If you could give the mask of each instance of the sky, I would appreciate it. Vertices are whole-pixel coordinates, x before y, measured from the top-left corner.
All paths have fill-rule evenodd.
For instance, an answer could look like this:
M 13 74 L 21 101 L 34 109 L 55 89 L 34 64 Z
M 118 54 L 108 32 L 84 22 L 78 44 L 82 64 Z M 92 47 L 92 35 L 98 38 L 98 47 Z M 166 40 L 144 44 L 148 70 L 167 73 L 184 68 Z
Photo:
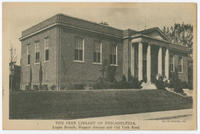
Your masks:
M 88 3 L 36 3 L 3 3 L 3 45 L 9 46 L 8 48 L 12 47 L 16 49 L 17 60 L 17 64 L 21 63 L 20 62 L 21 54 L 21 47 L 19 39 L 21 36 L 21 32 L 26 29 L 58 13 L 62 13 L 67 15 L 76 17 L 90 21 L 99 23 L 103 21 L 103 22 L 107 22 L 110 26 L 121 29 L 128 29 L 141 30 L 146 28 L 156 27 L 163 28 L 163 26 L 171 26 L 175 23 L 179 23 L 190 24 L 195 25 L 196 21 L 196 7 L 192 4 L 174 4 L 166 4 L 162 3 L 158 4 L 153 4 L 145 3 L 147 4 L 131 3 L 120 3 L 116 4 L 112 3 L 100 3 L 96 4 L 92 3 L 88 4 Z

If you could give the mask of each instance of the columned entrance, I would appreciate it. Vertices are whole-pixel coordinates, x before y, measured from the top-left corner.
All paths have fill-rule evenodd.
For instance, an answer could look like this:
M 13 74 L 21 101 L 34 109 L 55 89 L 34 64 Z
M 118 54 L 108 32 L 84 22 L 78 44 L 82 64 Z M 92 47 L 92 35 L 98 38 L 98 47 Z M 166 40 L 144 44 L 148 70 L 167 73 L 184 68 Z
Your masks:
M 133 43 L 131 46 L 131 75 L 138 78 L 139 81 L 142 80 L 146 83 L 150 83 L 148 84 L 154 83 L 157 75 L 164 76 L 168 79 L 169 79 L 169 52 L 168 48 L 161 47 L 157 45 L 146 43 L 139 42 L 137 43 Z

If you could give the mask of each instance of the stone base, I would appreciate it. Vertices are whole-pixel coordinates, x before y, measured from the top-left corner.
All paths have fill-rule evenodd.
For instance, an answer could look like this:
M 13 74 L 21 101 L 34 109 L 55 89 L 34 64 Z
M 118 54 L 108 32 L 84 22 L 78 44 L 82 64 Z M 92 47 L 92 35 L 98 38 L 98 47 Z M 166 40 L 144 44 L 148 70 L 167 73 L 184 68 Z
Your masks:
M 143 82 L 141 86 L 142 86 L 142 89 L 157 89 L 155 85 L 156 84 L 150 83 L 145 83 Z

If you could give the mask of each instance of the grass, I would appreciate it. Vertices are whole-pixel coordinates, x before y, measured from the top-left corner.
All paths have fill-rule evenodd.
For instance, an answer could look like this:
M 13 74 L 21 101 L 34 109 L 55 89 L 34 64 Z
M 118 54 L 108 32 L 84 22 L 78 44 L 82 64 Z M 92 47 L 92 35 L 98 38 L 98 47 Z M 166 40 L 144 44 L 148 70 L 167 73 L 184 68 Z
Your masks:
M 124 114 L 137 113 L 158 111 L 169 110 L 181 109 L 192 108 L 192 97 L 182 97 L 178 95 L 162 90 L 100 90 L 90 90 L 88 91 L 64 91 L 60 92 L 44 91 L 38 91 L 10 92 L 10 118 L 13 119 L 70 119 L 92 117 L 103 116 Z

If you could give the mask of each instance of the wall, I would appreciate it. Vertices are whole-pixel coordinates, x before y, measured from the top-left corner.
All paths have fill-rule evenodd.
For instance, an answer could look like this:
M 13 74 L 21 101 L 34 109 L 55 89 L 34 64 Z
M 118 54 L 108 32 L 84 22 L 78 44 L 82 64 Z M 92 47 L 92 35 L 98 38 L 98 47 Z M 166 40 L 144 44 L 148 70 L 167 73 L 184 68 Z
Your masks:
M 174 60 L 175 68 L 178 68 L 178 57 L 181 56 L 183 57 L 183 71 L 182 72 L 178 72 L 178 75 L 180 80 L 188 82 L 188 56 L 186 54 L 171 50 L 171 54 L 174 55 Z
M 129 54 L 129 39 L 124 39 L 123 42 L 123 74 L 125 75 L 126 79 L 128 79 L 128 75 L 129 61 L 129 57 L 130 59 Z
M 66 28 L 63 27 L 61 33 L 61 63 L 60 74 L 61 74 L 60 78 L 61 84 L 61 88 L 63 88 L 71 84 L 78 83 L 78 84 L 94 82 L 100 77 L 102 77 L 102 74 L 100 70 L 102 69 L 102 64 L 94 64 L 93 61 L 93 48 L 94 40 L 100 40 L 102 43 L 102 61 L 107 58 L 109 61 L 110 48 L 110 44 L 114 41 L 118 42 L 118 64 L 116 74 L 116 79 L 119 80 L 121 79 L 122 71 L 122 46 L 121 41 L 113 38 L 109 38 L 102 35 L 99 35 L 92 33 L 82 31 L 78 31 L 74 29 Z M 85 42 L 85 57 L 84 62 L 74 62 L 74 57 L 75 37 L 80 37 L 84 38 Z
M 58 31 L 57 27 L 56 27 L 49 29 L 40 33 L 30 37 L 24 40 L 22 40 L 21 45 L 22 45 L 21 54 L 21 65 L 22 69 L 21 76 L 21 88 L 25 90 L 25 86 L 29 84 L 30 80 L 30 67 L 32 70 L 32 86 L 35 85 L 39 85 L 39 74 L 40 64 L 36 64 L 35 61 L 35 47 L 34 42 L 36 41 L 40 41 L 40 60 L 42 64 L 43 76 L 43 80 L 42 84 L 48 84 L 49 87 L 53 85 L 57 85 L 56 79 L 57 75 L 56 71 L 57 65 L 56 59 L 57 57 L 57 53 L 58 35 Z M 49 38 L 49 60 L 48 62 L 44 62 L 44 38 L 47 37 Z M 31 64 L 29 65 L 26 64 L 28 63 L 27 60 L 28 60 L 27 55 L 27 44 L 30 44 L 30 46 Z

